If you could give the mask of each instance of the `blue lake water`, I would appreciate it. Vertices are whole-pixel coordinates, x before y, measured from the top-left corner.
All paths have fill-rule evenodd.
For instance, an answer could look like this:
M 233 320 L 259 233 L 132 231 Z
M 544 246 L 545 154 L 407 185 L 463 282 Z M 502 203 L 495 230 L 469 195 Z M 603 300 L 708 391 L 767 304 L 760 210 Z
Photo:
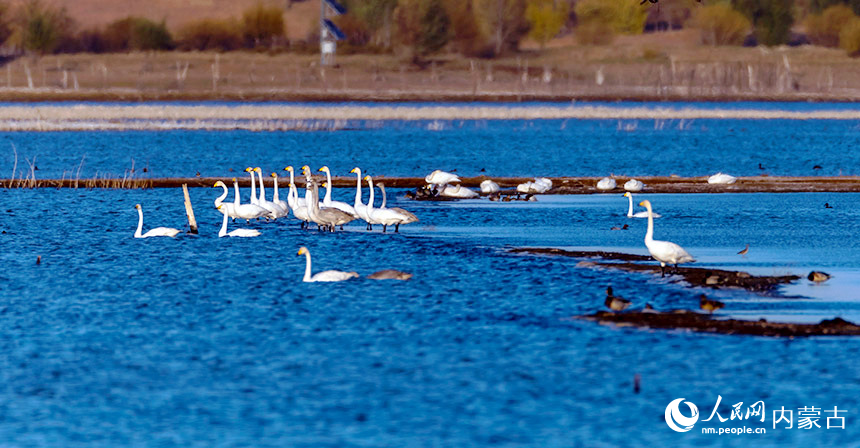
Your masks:
M 402 227 L 399 235 L 367 232 L 357 223 L 336 234 L 303 231 L 293 219 L 269 223 L 233 224 L 262 230 L 254 239 L 216 238 L 221 218 L 211 205 L 220 189 L 191 189 L 201 235 L 138 240 L 131 237 L 137 222 L 135 203 L 143 204 L 144 228 L 185 226 L 181 190 L 40 190 L 0 190 L 0 383 L 0 445 L 25 446 L 536 446 L 748 446 L 853 446 L 860 435 L 860 340 L 849 337 L 776 339 L 609 327 L 570 318 L 601 309 L 607 284 L 640 307 L 649 302 L 659 309 L 695 308 L 701 292 L 727 303 L 719 316 L 812 322 L 837 316 L 860 322 L 859 194 L 766 194 L 644 195 L 664 217 L 656 221 L 655 237 L 680 243 L 705 266 L 769 274 L 806 274 L 814 268 L 835 274 L 829 282 L 814 287 L 805 279 L 765 297 L 741 291 L 691 289 L 660 276 L 576 267 L 577 259 L 509 254 L 507 248 L 523 246 L 598 249 L 644 254 L 645 220 L 625 218 L 627 200 L 618 194 L 540 198 L 536 203 L 410 202 L 396 189 L 394 203 L 415 212 L 422 221 Z M 857 122 L 695 121 L 689 128 L 640 120 L 635 130 L 620 130 L 616 121 L 469 122 L 432 131 L 412 122 L 356 131 L 299 133 L 195 132 L 6 133 L 1 140 L 15 143 L 20 159 L 37 156 L 38 177 L 59 177 L 85 160 L 81 178 L 100 173 L 122 174 L 134 157 L 137 167 L 149 164 L 152 176 L 223 175 L 251 164 L 274 170 L 287 165 L 329 165 L 339 175 L 356 165 L 384 175 L 423 175 L 436 168 L 494 175 L 708 174 L 718 169 L 739 175 L 758 174 L 759 161 L 773 174 L 848 174 L 857 169 Z M 688 433 L 674 433 L 663 420 L 667 403 L 680 397 L 697 404 L 703 420 L 710 415 L 718 396 L 723 398 L 718 413 L 727 418 L 734 403 L 765 401 L 766 422 L 700 422 Z M 415 274 L 409 282 L 378 282 L 362 278 L 337 284 L 302 284 L 304 258 L 295 253 L 304 244 L 313 254 L 314 270 L 341 269 L 367 274 L 390 267 Z M 815 429 L 772 429 L 773 409 L 806 407 L 847 410 L 845 429 L 826 429 L 824 412 Z M 703 435 L 700 429 L 742 427 L 767 428 L 767 435 Z M 11 173 L 11 149 L 0 162 L 1 176 Z M 351 201 L 353 190 L 336 190 L 336 199 Z M 641 393 L 633 393 L 634 374 L 642 376 Z M 629 231 L 609 230 L 627 222 Z M 748 243 L 747 257 L 736 254 Z

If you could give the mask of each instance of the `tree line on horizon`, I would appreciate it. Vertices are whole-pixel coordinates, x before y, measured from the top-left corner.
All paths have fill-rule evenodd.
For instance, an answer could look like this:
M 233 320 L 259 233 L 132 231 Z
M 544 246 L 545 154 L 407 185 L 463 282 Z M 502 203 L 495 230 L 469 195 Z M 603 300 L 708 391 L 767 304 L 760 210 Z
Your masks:
M 431 54 L 446 51 L 472 57 L 492 58 L 518 50 L 522 40 L 528 36 L 542 48 L 552 39 L 571 32 L 582 45 L 606 45 L 620 34 L 635 35 L 648 31 L 691 27 L 699 30 L 700 42 L 706 45 L 774 45 L 808 43 L 831 47 L 841 47 L 854 56 L 860 52 L 860 0 L 659 0 L 657 4 L 635 0 L 344 0 L 348 12 L 334 20 L 347 36 L 343 51 L 354 53 L 400 53 L 419 61 Z M 244 50 L 285 51 L 315 51 L 319 35 L 318 23 L 304 40 L 292 42 L 287 40 L 283 9 L 259 3 L 245 10 L 240 17 L 224 19 L 204 18 L 191 21 L 174 30 L 169 29 L 163 20 L 159 22 L 143 17 L 129 16 L 98 27 L 80 28 L 64 9 L 54 7 L 42 0 L 26 0 L 13 7 L 9 0 L 0 0 L 0 42 L 13 52 L 39 54 L 62 53 L 108 53 L 138 51 L 225 51 Z M 806 33 L 796 33 L 799 25 Z

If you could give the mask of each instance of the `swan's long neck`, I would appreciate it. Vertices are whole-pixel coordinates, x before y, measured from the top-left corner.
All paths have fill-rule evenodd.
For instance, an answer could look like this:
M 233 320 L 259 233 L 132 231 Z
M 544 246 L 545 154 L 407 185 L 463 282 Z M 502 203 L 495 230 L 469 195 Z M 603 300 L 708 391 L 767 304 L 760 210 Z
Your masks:
M 385 188 L 381 183 L 377 186 L 380 188 L 382 195 L 382 205 L 381 203 L 380 209 L 385 209 L 386 207 L 387 201 L 387 197 L 386 193 Z
M 265 196 L 266 197 L 264 186 L 263 178 L 262 174 L 258 173 L 259 182 L 260 186 L 260 199 L 259 197 L 260 202 L 266 202 Z
M 240 205 L 240 192 L 239 188 L 238 183 L 234 181 L 234 190 L 235 194 L 234 203 L 234 207 L 239 207 Z
M 250 202 L 253 204 L 258 204 L 258 201 L 256 193 L 255 180 L 254 172 L 250 171 L 249 173 L 251 177 L 251 197 Z
M 367 181 L 369 185 L 370 194 L 369 195 L 368 210 L 371 211 L 373 210 L 374 194 L 374 190 L 371 176 L 367 176 Z
M 305 197 L 306 205 L 308 212 L 309 217 L 316 219 L 316 206 L 319 204 L 316 204 L 316 199 L 313 192 L 311 184 L 307 184 L 306 188 Z
M 216 206 L 221 205 L 228 195 L 228 189 L 226 185 L 222 184 L 223 191 L 222 195 L 217 198 L 216 198 L 215 202 L 214 202 Z
M 306 260 L 306 266 L 303 281 L 308 282 L 312 281 L 311 280 L 312 264 L 311 257 L 310 253 L 306 250 L 305 252 Z
M 633 202 L 632 195 L 628 195 L 629 205 L 627 215 L 629 217 L 633 217 Z
M 361 181 L 362 177 L 361 171 L 362 170 L 358 169 L 356 170 L 357 180 L 355 200 L 355 207 L 358 207 L 360 205 L 364 205 L 362 201 Z
M 221 237 L 226 236 L 227 232 L 228 218 L 227 214 L 225 213 L 223 217 L 222 225 L 219 232 L 219 237 Z
M 323 203 L 327 205 L 331 203 L 332 178 L 329 170 L 326 170 L 327 182 L 326 193 L 324 198 Z
M 290 174 L 290 181 L 288 195 L 288 202 L 291 202 L 291 207 L 295 208 L 298 197 L 297 189 L 294 182 L 294 173 L 291 169 Z
M 648 223 L 647 230 L 645 238 L 645 243 L 653 241 L 653 215 L 652 208 L 650 204 L 646 206 L 648 217 Z
M 143 220 L 142 209 L 138 208 L 137 210 L 139 215 L 139 219 L 136 231 L 135 232 L 134 236 L 138 238 L 141 237 L 142 231 Z
M 279 192 L 278 179 L 275 175 L 275 177 L 273 177 L 274 181 L 273 188 L 274 188 L 273 201 L 275 202 L 279 202 Z

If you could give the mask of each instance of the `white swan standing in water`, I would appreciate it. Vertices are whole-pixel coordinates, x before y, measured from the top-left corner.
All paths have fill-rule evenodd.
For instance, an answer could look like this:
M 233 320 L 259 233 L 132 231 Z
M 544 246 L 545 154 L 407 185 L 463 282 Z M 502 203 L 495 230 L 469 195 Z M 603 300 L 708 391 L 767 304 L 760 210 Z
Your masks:
M 623 196 L 627 198 L 629 203 L 627 214 L 627 218 L 648 218 L 648 212 L 644 211 L 633 213 L 633 194 L 627 191 Z M 653 218 L 661 218 L 662 216 L 656 213 L 652 213 Z
M 218 236 L 221 237 L 229 236 L 230 237 L 255 237 L 260 235 L 262 233 L 260 231 L 253 229 L 244 229 L 242 228 L 227 232 L 228 218 L 227 214 L 224 214 L 222 225 L 219 232 Z M 225 206 L 220 204 L 218 207 L 219 211 Z
M 273 172 L 269 175 L 274 179 L 273 189 L 274 188 L 273 200 L 272 202 L 278 205 L 285 210 L 284 216 L 286 216 L 291 208 L 288 203 L 284 201 L 279 198 L 279 182 L 277 174 Z
M 253 204 L 241 204 L 240 199 L 240 192 L 237 179 L 233 178 L 232 180 L 234 185 L 234 196 L 233 210 L 237 218 L 245 219 L 246 221 L 250 221 L 250 219 L 256 219 L 261 217 L 268 213 L 265 209 Z
M 674 243 L 667 241 L 653 240 L 653 216 L 652 207 L 650 201 L 644 200 L 638 205 L 646 207 L 648 215 L 648 225 L 646 235 L 644 241 L 649 252 L 653 258 L 660 262 L 661 266 L 661 276 L 665 276 L 665 265 L 673 265 L 677 272 L 677 265 L 682 263 L 695 262 L 695 259 L 680 246 Z
M 318 185 L 313 181 L 307 184 L 306 193 L 306 201 L 309 205 L 308 209 L 310 219 L 314 222 L 328 230 L 334 232 L 336 226 L 341 226 L 357 218 L 349 214 L 334 208 L 319 208 L 319 198 Z
M 265 189 L 263 179 L 261 167 L 257 167 L 252 171 L 258 175 L 260 186 L 260 190 L 259 205 L 269 211 L 268 217 L 274 219 L 286 216 L 288 212 L 277 203 L 271 202 L 266 199 Z
M 290 179 L 287 203 L 292 210 L 296 218 L 302 221 L 301 228 L 305 228 L 310 221 L 309 213 L 306 201 L 305 199 L 298 196 L 297 189 L 294 178 L 294 169 L 292 166 L 288 166 L 283 169 L 290 173 Z
M 362 173 L 360 168 L 356 167 L 349 172 L 351 173 L 355 173 L 357 177 L 356 192 L 354 204 L 354 210 L 359 217 L 367 222 L 366 230 L 372 230 L 372 226 L 371 219 L 367 212 L 367 206 L 362 201 L 362 188 L 361 184 L 362 180 Z
M 318 170 L 325 173 L 327 177 L 326 188 L 326 193 L 322 202 L 322 206 L 330 208 L 334 208 L 349 214 L 356 218 L 359 217 L 354 208 L 348 204 L 340 201 L 334 201 L 331 199 L 331 195 L 333 187 L 330 170 L 326 165 L 322 167 Z
M 219 180 L 214 185 L 214 187 L 222 187 L 223 191 L 222 195 L 215 199 L 214 204 L 216 208 L 222 213 L 232 218 L 236 218 L 233 208 L 233 203 L 224 203 L 229 191 L 225 183 Z
M 399 227 L 399 224 L 404 223 L 415 216 L 410 213 L 407 215 L 393 209 L 381 208 L 375 209 L 373 208 L 374 196 L 374 188 L 371 176 L 367 175 L 365 179 L 369 183 L 370 197 L 368 204 L 368 213 L 372 222 L 384 225 L 383 226 L 383 233 L 386 232 L 387 226 L 392 225 Z
M 172 228 L 158 227 L 152 229 L 142 234 L 143 218 L 142 209 L 139 203 L 134 206 L 138 210 L 139 218 L 137 228 L 134 234 L 134 238 L 144 238 L 165 236 L 168 237 L 174 237 L 181 232 L 180 230 Z
M 608 178 L 604 178 L 597 182 L 596 187 L 599 190 L 611 190 L 615 189 L 617 184 L 615 180 L 607 177 Z
M 419 221 L 416 215 L 402 208 L 397 207 L 393 207 L 389 209 L 400 214 L 404 218 L 399 222 L 395 224 L 395 233 L 399 232 L 399 224 L 406 224 Z M 381 210 L 388 210 L 387 206 L 387 197 L 384 183 L 378 182 L 376 184 L 380 189 L 382 193 L 382 204 L 380 207 Z
M 256 193 L 256 188 L 254 172 L 252 167 L 248 167 L 244 170 L 250 174 L 251 182 L 250 203 L 259 206 L 259 202 Z
M 307 247 L 301 246 L 298 252 L 298 255 L 306 255 L 306 265 L 303 282 L 335 282 L 347 280 L 360 276 L 355 272 L 347 272 L 334 270 L 330 270 L 321 272 L 311 276 L 312 268 L 311 256 Z

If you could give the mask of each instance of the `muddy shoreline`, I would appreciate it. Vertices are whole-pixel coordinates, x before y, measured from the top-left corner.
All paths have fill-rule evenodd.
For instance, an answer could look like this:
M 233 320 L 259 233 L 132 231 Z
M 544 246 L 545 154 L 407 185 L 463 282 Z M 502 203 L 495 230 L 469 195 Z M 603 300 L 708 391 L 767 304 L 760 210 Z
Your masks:
M 786 193 L 809 192 L 860 192 L 860 176 L 841 176 L 831 177 L 807 176 L 803 177 L 771 176 L 739 177 L 736 183 L 729 185 L 707 184 L 707 177 L 646 176 L 635 178 L 644 182 L 646 186 L 641 193 L 645 194 L 674 193 Z M 187 177 L 165 178 L 130 177 L 123 178 L 102 177 L 86 179 L 49 179 L 23 180 L 0 179 L 0 188 L 176 188 L 186 184 L 190 187 L 211 187 L 219 180 L 231 184 L 233 177 Z M 550 177 L 555 187 L 545 194 L 621 194 L 625 192 L 621 187 L 606 191 L 597 190 L 596 184 L 602 177 Z M 533 177 L 502 177 L 478 176 L 474 177 L 462 177 L 461 185 L 477 189 L 483 180 L 492 179 L 511 194 L 518 184 L 533 180 Z M 418 188 L 426 184 L 422 177 L 393 177 L 379 176 L 374 179 L 390 188 Z M 340 176 L 332 179 L 334 188 L 355 188 L 355 176 Z M 245 172 L 237 171 L 235 176 L 241 186 L 249 186 L 250 182 Z M 632 177 L 622 176 L 613 176 L 619 186 Z M 288 180 L 280 177 L 279 186 L 288 187 Z M 304 187 L 304 179 L 295 179 L 297 186 Z
M 802 278 L 796 275 L 776 276 L 755 276 L 742 271 L 732 271 L 703 267 L 697 267 L 679 266 L 677 271 L 667 269 L 667 278 L 679 278 L 692 286 L 719 289 L 728 287 L 744 289 L 748 291 L 767 294 L 772 293 L 781 285 L 789 284 Z M 595 260 L 580 262 L 579 267 L 598 267 L 621 270 L 629 272 L 644 272 L 659 275 L 661 271 L 660 265 L 649 256 L 601 251 L 571 251 L 553 248 L 512 248 L 510 252 L 537 255 L 552 255 Z
M 684 330 L 731 335 L 741 335 L 775 337 L 845 336 L 860 336 L 860 326 L 839 318 L 822 320 L 819 324 L 804 324 L 769 322 L 763 319 L 756 321 L 750 321 L 734 319 L 719 319 L 709 315 L 685 310 L 675 310 L 667 312 L 649 312 L 637 311 L 616 313 L 600 311 L 593 314 L 573 317 L 577 319 L 592 321 L 604 325 L 613 325 L 618 327 L 631 326 L 642 328 L 666 330 Z

